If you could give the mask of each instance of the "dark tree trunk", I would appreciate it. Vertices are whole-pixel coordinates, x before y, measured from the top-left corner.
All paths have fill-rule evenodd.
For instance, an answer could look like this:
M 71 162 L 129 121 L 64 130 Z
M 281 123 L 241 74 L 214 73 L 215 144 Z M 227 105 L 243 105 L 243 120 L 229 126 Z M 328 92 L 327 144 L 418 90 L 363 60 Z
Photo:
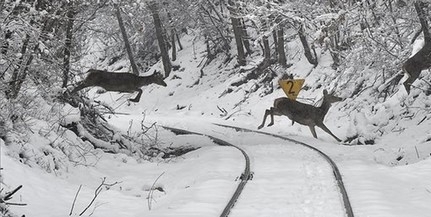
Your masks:
M 178 33 L 176 31 L 175 35 L 177 40 L 178 47 L 179 45 L 179 50 L 182 50 L 183 48 L 183 47 L 180 40 Z
M 240 22 L 238 18 L 231 17 L 232 26 L 234 31 L 235 40 L 237 49 L 237 60 L 239 65 L 242 66 L 246 65 L 245 55 L 243 42 L 242 39 L 240 27 Z
M 304 25 L 300 24 L 298 32 L 299 37 L 304 49 L 304 54 L 307 59 L 311 65 L 317 66 L 318 63 L 316 53 L 314 49 L 313 48 L 313 53 L 312 53 L 309 45 L 304 32 L 303 26 Z
M 206 34 L 205 36 L 205 40 L 207 53 L 207 57 L 208 59 L 212 59 L 213 58 L 213 54 L 211 52 L 209 40 L 209 38 Z
M 171 30 L 171 44 L 172 46 L 171 51 L 172 61 L 175 61 L 176 59 L 177 54 L 175 38 L 176 36 L 176 29 L 175 29 L 173 21 L 170 13 L 168 12 L 167 16 L 168 16 L 170 26 Z
M 172 53 L 172 61 L 175 61 L 177 57 L 176 56 L 176 51 L 177 53 L 176 49 L 175 36 L 176 36 L 175 29 L 172 29 L 171 35 L 172 51 L 171 49 Z
M 15 99 L 17 96 L 20 88 L 18 86 L 19 82 L 18 82 L 21 77 L 23 77 L 23 76 L 19 74 L 26 70 L 21 70 L 24 66 L 24 60 L 27 53 L 27 49 L 30 41 L 30 36 L 31 35 L 27 34 L 25 40 L 24 38 L 23 44 L 21 48 L 19 60 L 12 74 L 11 79 L 9 83 L 9 87 L 7 91 L 6 92 L 6 97 L 9 99 Z
M 237 16 L 235 4 L 232 0 L 228 0 L 228 8 L 230 13 L 230 17 L 234 34 L 237 50 L 237 60 L 239 65 L 242 66 L 246 65 L 245 55 L 244 48 L 242 32 L 241 26 L 241 22 L 239 18 Z
M 428 24 L 427 20 L 428 18 L 423 8 L 427 6 L 426 5 L 424 2 L 420 1 L 416 1 L 414 4 L 416 12 L 417 12 L 419 20 L 421 25 L 421 29 L 423 33 L 425 41 L 425 43 L 429 43 L 431 42 L 431 38 L 430 33 L 428 28 Z
M 125 45 L 126 50 L 129 58 L 130 63 L 132 68 L 133 74 L 138 75 L 139 75 L 139 71 L 134 59 L 133 53 L 128 39 L 127 33 L 125 29 L 123 20 L 121 14 L 120 9 L 118 4 L 115 4 L 116 12 L 115 10 L 116 15 L 119 25 L 122 35 Z
M 271 52 L 269 43 L 268 38 L 268 36 L 266 34 L 268 30 L 267 25 L 266 19 L 261 22 L 263 23 L 263 27 L 264 35 L 263 34 L 262 39 L 264 50 L 264 59 L 265 61 L 269 61 L 271 57 Z
M 246 50 L 246 55 L 251 55 L 252 53 L 251 47 L 248 39 L 248 35 L 245 23 L 243 18 L 241 18 L 240 20 L 239 18 L 240 24 L 241 36 L 243 41 L 244 47 Z
M 158 42 L 164 68 L 165 73 L 165 77 L 168 77 L 172 69 L 172 65 L 170 61 L 168 52 L 166 42 L 163 35 L 163 31 L 162 24 L 160 19 L 159 14 L 157 3 L 156 1 L 152 1 L 149 3 L 149 7 L 152 13 L 153 18 L 157 37 Z
M 278 63 L 283 66 L 286 66 L 287 64 L 286 56 L 285 52 L 284 35 L 284 31 L 282 27 L 283 26 L 279 26 L 278 30 L 277 31 L 277 47 L 278 59 Z
M 67 87 L 67 84 L 69 80 L 70 63 L 70 59 L 72 46 L 73 31 L 74 19 L 75 12 L 74 10 L 73 1 L 69 1 L 68 6 L 67 19 L 66 34 L 65 45 L 63 61 L 63 80 L 62 87 Z
M 272 32 L 274 44 L 275 51 L 274 54 L 275 59 L 278 59 L 278 44 L 277 31 L 274 29 Z

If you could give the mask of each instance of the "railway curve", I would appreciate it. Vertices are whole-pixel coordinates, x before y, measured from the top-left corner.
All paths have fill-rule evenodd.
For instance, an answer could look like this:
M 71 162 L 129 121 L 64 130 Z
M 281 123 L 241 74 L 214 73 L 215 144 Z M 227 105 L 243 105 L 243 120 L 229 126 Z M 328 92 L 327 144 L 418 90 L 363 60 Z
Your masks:
M 286 137 L 266 132 L 248 129 L 229 125 L 214 123 L 214 125 L 227 128 L 235 129 L 236 131 L 249 132 L 265 135 L 270 136 L 301 145 L 307 148 L 311 149 L 316 152 L 321 156 L 328 162 L 332 169 L 335 180 L 342 196 L 343 202 L 343 206 L 344 206 L 347 217 L 354 217 L 353 209 L 352 208 L 347 191 L 343 182 L 341 173 L 338 167 L 332 159 L 326 154 L 317 148 L 303 142 L 299 141 Z

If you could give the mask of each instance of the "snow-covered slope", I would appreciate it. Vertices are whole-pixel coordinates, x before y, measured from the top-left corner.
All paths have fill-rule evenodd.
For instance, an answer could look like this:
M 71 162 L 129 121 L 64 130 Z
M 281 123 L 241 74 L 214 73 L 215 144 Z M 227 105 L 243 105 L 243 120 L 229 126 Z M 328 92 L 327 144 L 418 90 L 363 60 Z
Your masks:
M 426 94 L 417 92 L 408 97 L 402 88 L 384 101 L 376 97 L 372 86 L 351 98 L 351 87 L 360 80 L 349 80 L 350 74 L 358 72 L 347 71 L 340 77 L 330 66 L 330 56 L 324 53 L 319 56 L 319 65 L 314 69 L 301 54 L 298 42 L 290 42 L 288 61 L 294 65 L 287 69 L 277 69 L 277 73 L 292 73 L 297 78 L 305 78 L 305 89 L 300 92 L 298 100 L 317 105 L 324 89 L 335 90 L 336 94 L 347 99 L 332 106 L 324 121 L 334 134 L 346 141 L 343 146 L 321 130 L 317 128 L 318 140 L 312 137 L 308 127 L 294 124 L 285 117 L 276 117 L 274 126 L 262 130 L 289 136 L 316 146 L 332 157 L 340 167 L 355 213 L 360 216 L 429 216 L 431 199 L 431 144 L 431 123 L 428 109 L 430 102 Z M 1 139 L 2 182 L 9 190 L 22 183 L 24 187 L 14 197 L 13 202 L 27 203 L 27 206 L 10 206 L 14 213 L 32 216 L 68 216 L 77 190 L 83 184 L 72 213 L 76 216 L 90 203 L 95 190 L 106 176 L 106 183 L 116 185 L 105 187 L 91 208 L 84 216 L 136 216 L 217 216 L 235 187 L 244 162 L 238 152 L 225 147 L 218 147 L 206 138 L 190 136 L 176 136 L 161 129 L 158 136 L 160 146 L 173 146 L 190 145 L 203 147 L 195 151 L 171 160 L 146 161 L 121 154 L 108 154 L 96 151 L 85 157 L 86 164 L 67 163 L 58 173 L 49 173 L 36 164 L 18 162 L 20 151 L 7 147 Z M 216 128 L 210 123 L 219 122 L 256 129 L 262 119 L 265 109 L 270 107 L 275 98 L 285 95 L 278 87 L 277 79 L 273 79 L 274 92 L 267 94 L 265 88 L 256 89 L 257 85 L 261 86 L 260 79 L 251 80 L 240 86 L 230 85 L 246 76 L 235 65 L 235 59 L 223 64 L 226 57 L 220 55 L 201 71 L 202 64 L 205 60 L 205 44 L 189 35 L 183 39 L 184 50 L 179 51 L 177 63 L 181 68 L 166 79 L 168 87 L 152 86 L 145 87 L 140 103 L 131 103 L 126 100 L 134 94 L 96 93 L 98 88 L 92 88 L 88 94 L 91 98 L 105 102 L 115 108 L 116 114 L 107 116 L 110 123 L 119 129 L 140 132 L 142 119 L 147 126 L 155 123 L 183 128 L 214 134 L 244 146 L 255 145 L 249 151 L 253 153 L 256 181 L 249 188 L 259 191 L 259 183 L 272 186 L 264 197 L 265 189 L 261 191 L 262 201 L 246 196 L 257 192 L 245 193 L 243 208 L 231 216 L 274 216 L 278 209 L 288 216 L 296 214 L 288 209 L 302 209 L 300 216 L 334 216 L 320 209 L 324 202 L 329 202 L 327 208 L 335 207 L 331 191 L 331 180 L 318 180 L 322 177 L 315 174 L 318 163 L 312 161 L 294 162 L 310 172 L 306 183 L 309 187 L 301 187 L 305 180 L 289 183 L 296 192 L 296 201 L 270 200 L 275 187 L 289 184 L 276 181 L 281 171 L 291 163 L 292 154 L 274 153 L 281 150 L 291 151 L 288 145 L 256 135 L 247 135 L 247 141 L 233 131 Z M 39 150 L 43 144 L 63 148 L 55 145 L 56 138 L 41 138 L 48 133 L 37 122 L 39 131 L 34 132 L 34 138 L 21 147 L 32 146 Z M 264 205 L 267 200 L 270 211 L 255 213 L 260 208 L 248 209 L 258 203 Z M 247 60 L 255 66 L 261 58 L 257 52 Z M 121 61 L 112 66 L 111 70 L 127 65 L 127 61 Z M 65 132 L 69 138 L 77 140 L 70 132 Z M 160 63 L 150 70 L 163 68 Z M 67 161 L 51 160 L 53 164 Z M 147 198 L 151 191 L 153 193 L 149 203 Z M 324 178 L 332 174 L 322 172 Z M 266 171 L 264 178 L 258 176 Z M 298 158 L 313 158 L 307 155 Z M 30 155 L 27 159 L 36 159 Z M 298 197 L 302 194 L 310 197 Z

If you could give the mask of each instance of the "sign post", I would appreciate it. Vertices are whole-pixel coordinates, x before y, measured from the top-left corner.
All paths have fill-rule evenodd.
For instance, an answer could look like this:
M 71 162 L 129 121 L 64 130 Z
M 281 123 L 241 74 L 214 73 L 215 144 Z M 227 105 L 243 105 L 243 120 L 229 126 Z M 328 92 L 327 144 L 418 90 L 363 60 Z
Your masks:
M 284 80 L 279 80 L 279 84 L 282 88 L 285 93 L 289 99 L 296 100 L 297 97 L 305 81 L 305 79 L 282 79 Z

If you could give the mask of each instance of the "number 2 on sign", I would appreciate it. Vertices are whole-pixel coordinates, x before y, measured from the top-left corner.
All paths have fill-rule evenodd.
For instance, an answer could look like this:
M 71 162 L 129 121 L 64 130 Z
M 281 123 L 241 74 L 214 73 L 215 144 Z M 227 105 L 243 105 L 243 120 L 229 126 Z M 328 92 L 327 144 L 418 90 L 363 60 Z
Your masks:
M 293 81 L 292 80 L 288 80 L 286 83 L 286 84 L 288 88 L 288 94 L 295 94 L 295 90 L 294 92 L 292 89 L 294 85 Z

